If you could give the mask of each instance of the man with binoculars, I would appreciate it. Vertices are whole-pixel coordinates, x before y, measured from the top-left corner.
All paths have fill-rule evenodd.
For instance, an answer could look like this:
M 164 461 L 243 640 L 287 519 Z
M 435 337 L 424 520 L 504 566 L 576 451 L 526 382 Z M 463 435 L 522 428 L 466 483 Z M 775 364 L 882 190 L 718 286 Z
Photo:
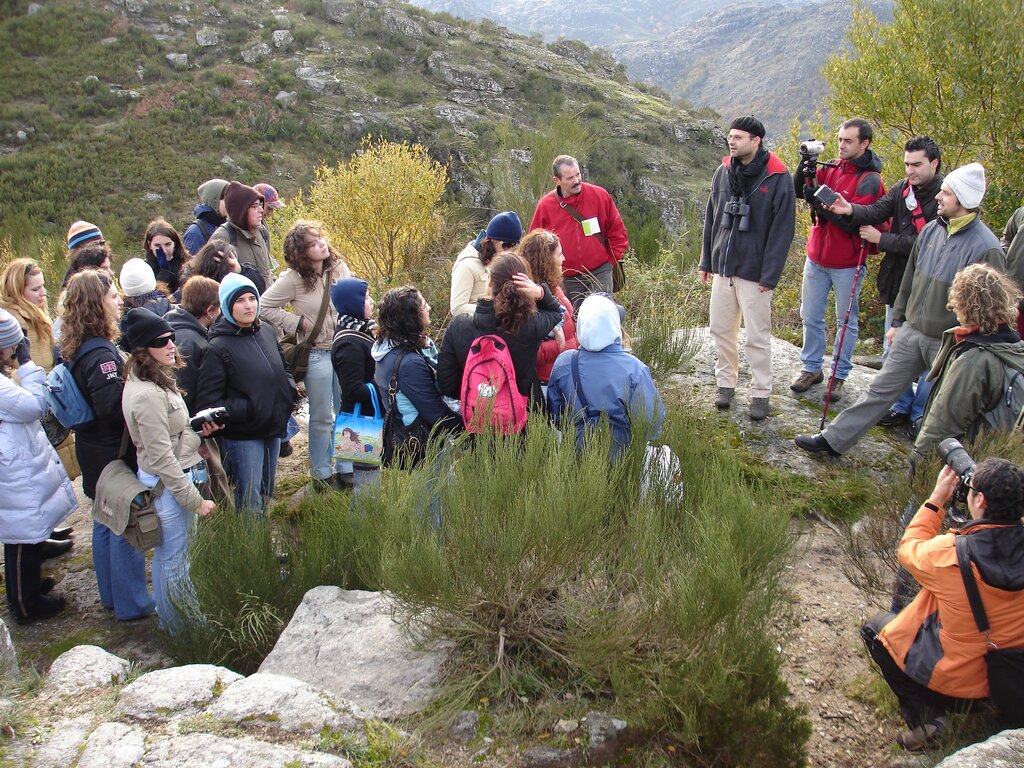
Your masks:
M 715 405 L 722 410 L 729 408 L 735 393 L 739 364 L 738 335 L 741 319 L 746 329 L 746 352 L 752 375 L 750 417 L 757 421 L 767 418 L 772 387 L 771 346 L 771 295 L 782 272 L 795 229 L 795 191 L 785 166 L 777 156 L 763 147 L 765 128 L 757 118 L 746 116 L 733 121 L 728 136 L 729 153 L 714 175 L 706 212 L 699 272 L 703 284 L 711 283 L 710 330 L 718 349 L 716 368 L 717 391 Z
M 879 614 L 862 627 L 861 634 L 869 653 L 899 701 L 900 711 L 909 729 L 899 734 L 896 742 L 908 750 L 923 750 L 937 743 L 946 726 L 945 712 L 965 708 L 990 696 L 991 650 L 1024 648 L 1024 528 L 1020 522 L 1024 506 L 1024 469 L 1002 458 L 989 458 L 975 465 L 960 445 L 955 443 L 930 495 L 907 526 L 899 546 L 899 561 L 922 586 L 912 603 L 898 613 Z M 959 486 L 963 484 L 971 520 L 960 529 L 940 534 L 946 507 Z M 972 576 L 990 625 L 987 632 L 980 631 L 967 591 L 968 573 Z M 1000 706 L 1000 716 L 1019 717 L 1020 712 L 1004 712 Z M 962 572 L 957 551 L 962 550 L 966 567 Z

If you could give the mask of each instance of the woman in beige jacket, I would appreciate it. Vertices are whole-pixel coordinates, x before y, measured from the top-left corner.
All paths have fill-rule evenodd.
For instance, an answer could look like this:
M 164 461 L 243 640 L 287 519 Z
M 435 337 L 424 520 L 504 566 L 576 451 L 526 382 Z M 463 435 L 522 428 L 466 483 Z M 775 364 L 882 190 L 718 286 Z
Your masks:
M 189 613 L 195 598 L 188 571 L 188 538 L 196 515 L 207 516 L 213 511 L 215 502 L 203 499 L 197 485 L 205 482 L 205 465 L 199 453 L 200 435 L 190 428 L 188 411 L 176 385 L 174 369 L 182 364 L 174 343 L 174 331 L 164 319 L 143 308 L 134 308 L 127 313 L 123 324 L 124 338 L 132 352 L 125 369 L 126 380 L 122 397 L 122 409 L 130 436 L 137 449 L 139 481 L 151 488 L 161 481 L 163 488 L 155 502 L 162 533 L 162 542 L 153 551 L 152 576 L 155 602 L 162 627 L 171 633 L 180 627 L 182 607 Z M 201 436 L 208 436 L 217 429 L 217 425 L 206 423 Z
M 288 266 L 260 299 L 260 317 L 275 327 L 279 337 L 295 336 L 301 342 L 313 331 L 326 291 L 327 297 L 326 314 L 321 329 L 314 341 L 304 382 L 309 401 L 309 426 L 308 441 L 311 470 L 315 487 L 324 488 L 329 484 L 351 486 L 353 469 L 348 461 L 334 464 L 332 438 L 335 417 L 340 407 L 340 387 L 331 362 L 331 348 L 337 325 L 337 314 L 329 299 L 330 288 L 335 280 L 349 278 L 351 274 L 347 266 L 330 246 L 319 223 L 302 220 L 295 222 L 285 237 L 282 253 Z

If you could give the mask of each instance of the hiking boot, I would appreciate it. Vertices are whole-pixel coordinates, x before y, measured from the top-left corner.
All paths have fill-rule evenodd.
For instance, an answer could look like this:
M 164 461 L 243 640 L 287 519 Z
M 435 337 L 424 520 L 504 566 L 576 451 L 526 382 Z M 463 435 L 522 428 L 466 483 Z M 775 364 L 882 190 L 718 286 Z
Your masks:
M 280 443 L 279 450 L 279 458 L 285 458 L 291 456 L 294 450 L 290 440 L 285 440 Z
M 813 435 L 800 435 L 795 438 L 795 444 L 801 449 L 810 453 L 821 453 L 826 452 L 835 457 L 842 455 L 833 449 L 821 433 Z
M 822 382 L 824 378 L 822 371 L 810 372 L 812 371 L 803 371 L 790 383 L 790 390 L 801 393 L 805 392 L 813 386 Z
M 833 384 L 831 394 L 829 399 L 831 403 L 839 402 L 843 397 L 845 380 L 841 379 L 836 379 Z
M 750 418 L 755 421 L 761 421 L 767 418 L 770 410 L 768 397 L 753 397 L 750 404 L 749 413 Z
M 877 425 L 886 428 L 891 428 L 909 423 L 909 414 L 905 413 L 900 413 L 891 409 L 883 417 L 878 420 Z
M 735 388 L 718 387 L 714 403 L 717 409 L 722 410 L 729 409 L 735 393 Z
M 73 542 L 69 539 L 57 541 L 48 539 L 40 544 L 40 556 L 43 560 L 55 558 L 64 555 L 73 548 Z
M 35 621 L 49 619 L 63 611 L 65 607 L 65 598 L 58 596 L 51 597 L 45 596 L 41 596 L 35 602 L 35 606 L 31 613 L 27 615 L 21 615 L 15 614 L 15 620 L 20 625 L 25 625 L 33 623 Z
M 916 752 L 937 746 L 941 741 L 942 736 L 945 730 L 946 722 L 944 717 L 940 717 L 927 724 L 899 733 L 896 739 L 897 744 L 908 751 Z

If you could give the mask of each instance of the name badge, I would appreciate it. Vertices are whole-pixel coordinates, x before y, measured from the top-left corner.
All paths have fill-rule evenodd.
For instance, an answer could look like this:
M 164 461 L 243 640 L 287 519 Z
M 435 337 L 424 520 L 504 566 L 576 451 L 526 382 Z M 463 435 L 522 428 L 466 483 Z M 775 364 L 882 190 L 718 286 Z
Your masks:
M 600 224 L 595 216 L 591 218 L 581 221 L 581 225 L 585 236 L 592 236 L 601 232 Z

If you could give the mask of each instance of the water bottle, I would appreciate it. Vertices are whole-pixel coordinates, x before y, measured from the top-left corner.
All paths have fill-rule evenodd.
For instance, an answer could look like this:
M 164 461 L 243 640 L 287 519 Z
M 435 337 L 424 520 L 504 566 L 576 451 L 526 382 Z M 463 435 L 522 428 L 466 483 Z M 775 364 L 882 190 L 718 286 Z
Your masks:
M 192 480 L 195 485 L 200 486 L 204 484 L 208 481 L 209 477 L 207 465 L 205 460 L 201 460 L 200 462 L 194 465 L 191 469 Z

